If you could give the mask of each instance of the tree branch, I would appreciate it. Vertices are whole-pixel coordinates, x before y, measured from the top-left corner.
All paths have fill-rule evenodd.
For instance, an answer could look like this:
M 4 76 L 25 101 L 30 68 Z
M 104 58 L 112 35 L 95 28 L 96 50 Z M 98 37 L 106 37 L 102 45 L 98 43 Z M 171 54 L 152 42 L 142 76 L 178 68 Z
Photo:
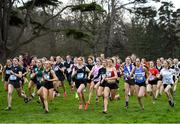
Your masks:
M 73 5 L 68 5 L 70 6 L 67 6 L 61 9 L 63 10 L 60 11 L 55 15 L 48 19 L 42 24 L 37 33 L 37 35 L 33 36 L 28 40 L 21 43 L 17 43 L 17 44 L 13 49 L 13 51 L 15 51 L 20 47 L 25 45 L 31 42 L 35 39 L 39 37 L 43 36 L 47 34 L 51 32 L 53 30 L 50 30 L 50 32 L 49 31 L 45 33 L 41 34 L 40 34 L 43 29 L 43 26 L 44 28 L 46 24 L 50 21 L 55 18 L 60 14 L 66 9 L 70 7 L 73 7 Z
M 116 11 L 123 8 L 128 5 L 133 4 L 136 2 L 135 0 L 134 1 L 126 3 L 114 9 L 116 10 Z
M 25 16 L 23 27 L 22 27 L 20 32 L 15 41 L 18 46 L 18 44 L 19 42 L 24 33 L 24 30 L 27 24 L 27 20 L 30 12 L 30 9 L 31 11 L 35 3 L 35 0 L 33 0 L 33 2 L 29 8 L 27 8 L 27 12 Z M 24 5 L 25 5 L 23 1 L 21 0 L 23 4 Z
M 60 32 L 65 30 L 59 29 L 51 29 L 47 32 L 45 32 L 41 34 L 37 34 L 34 36 L 33 36 L 27 40 L 18 44 L 19 45 L 15 47 L 12 51 L 15 52 L 18 48 L 28 44 L 30 43 L 37 38 L 44 36 L 52 32 Z
M 73 7 L 73 5 L 69 5 L 69 6 L 64 7 L 62 10 L 55 15 L 45 21 L 42 25 L 40 29 L 40 30 L 51 20 L 55 18 L 60 14 L 66 9 L 70 7 Z

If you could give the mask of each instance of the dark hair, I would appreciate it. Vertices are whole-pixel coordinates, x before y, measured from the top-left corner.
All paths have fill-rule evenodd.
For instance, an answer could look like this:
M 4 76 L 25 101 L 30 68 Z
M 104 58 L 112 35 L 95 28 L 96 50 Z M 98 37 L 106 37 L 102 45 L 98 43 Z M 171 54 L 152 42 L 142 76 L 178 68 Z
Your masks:
M 112 62 L 113 64 L 114 62 L 114 61 L 111 57 L 110 59 Z
M 89 56 L 88 59 L 91 59 L 93 62 L 93 57 L 91 56 Z
M 19 61 L 19 58 L 17 57 L 12 58 L 15 59 Z
M 102 60 L 101 57 L 97 57 L 96 59 L 98 59 L 102 64 Z
M 82 61 L 84 61 L 83 57 L 79 56 L 81 57 L 77 57 Z
M 130 56 L 128 56 L 124 59 L 126 60 L 128 57 L 131 61 L 132 63 L 132 60 Z

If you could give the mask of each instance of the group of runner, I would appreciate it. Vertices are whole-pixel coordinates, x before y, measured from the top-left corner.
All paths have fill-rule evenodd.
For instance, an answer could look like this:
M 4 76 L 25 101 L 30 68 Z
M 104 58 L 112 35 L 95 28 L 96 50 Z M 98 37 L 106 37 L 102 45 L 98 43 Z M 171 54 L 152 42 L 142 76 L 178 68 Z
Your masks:
M 144 110 L 144 106 L 142 98 L 146 95 L 152 96 L 152 103 L 155 104 L 155 102 L 162 93 L 164 91 L 167 97 L 168 102 L 171 107 L 175 106 L 173 98 L 176 93 L 176 89 L 178 82 L 180 74 L 180 62 L 177 58 L 171 59 L 164 59 L 163 57 L 159 58 L 155 61 L 148 61 L 144 58 L 141 59 L 136 57 L 137 56 L 133 54 L 125 58 L 125 63 L 120 58 L 116 56 L 109 58 L 105 58 L 103 53 L 98 57 L 90 56 L 86 59 L 83 57 L 72 57 L 69 55 L 64 59 L 59 56 L 51 56 L 48 60 L 46 57 L 38 58 L 35 56 L 28 60 L 21 55 L 12 59 L 7 59 L 5 66 L 0 65 L 0 71 L 2 74 L 2 82 L 3 82 L 5 91 L 7 91 L 8 102 L 8 106 L 5 110 L 11 110 L 12 106 L 12 94 L 15 88 L 20 97 L 23 98 L 25 103 L 27 103 L 32 100 L 35 96 L 36 93 L 39 97 L 39 99 L 43 106 L 45 113 L 49 113 L 48 105 L 49 101 L 53 101 L 54 97 L 59 96 L 59 88 L 62 88 L 64 93 L 64 97 L 68 96 L 67 95 L 65 84 L 64 85 L 66 79 L 69 83 L 70 89 L 76 93 L 79 100 L 79 109 L 87 110 L 90 103 L 91 105 L 92 98 L 95 90 L 96 102 L 97 104 L 102 97 L 103 103 L 103 113 L 107 114 L 108 108 L 108 102 L 114 100 L 120 99 L 119 93 L 118 89 L 121 84 L 119 85 L 120 78 L 124 78 L 125 105 L 125 109 L 128 109 L 130 96 L 136 95 L 139 104 L 142 111 Z M 24 84 L 28 82 L 28 95 L 24 90 Z M 85 93 L 89 93 L 88 99 L 86 98 Z

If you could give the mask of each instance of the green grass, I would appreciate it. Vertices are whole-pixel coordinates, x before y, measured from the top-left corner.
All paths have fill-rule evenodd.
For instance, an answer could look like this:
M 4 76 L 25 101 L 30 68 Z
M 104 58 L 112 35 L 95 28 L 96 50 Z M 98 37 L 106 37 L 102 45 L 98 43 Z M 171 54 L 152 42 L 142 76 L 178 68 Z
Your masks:
M 34 100 L 27 104 L 24 103 L 22 99 L 18 97 L 15 91 L 13 95 L 13 100 L 12 111 L 4 111 L 3 109 L 7 107 L 7 93 L 3 89 L 2 82 L 0 85 L 0 122 L 7 123 L 22 123 L 20 122 L 27 123 L 81 123 L 79 122 L 88 123 L 126 123 L 126 122 L 130 123 L 134 122 L 145 123 L 145 122 L 152 123 L 154 122 L 159 123 L 165 123 L 170 122 L 175 123 L 180 122 L 180 87 L 178 87 L 176 96 L 175 100 L 176 104 L 174 109 L 170 108 L 168 104 L 167 99 L 164 93 L 161 98 L 159 98 L 156 104 L 152 104 L 150 97 L 144 97 L 143 100 L 145 104 L 145 111 L 141 112 L 138 105 L 136 97 L 134 96 L 130 98 L 130 106 L 128 112 L 124 108 L 124 94 L 122 89 L 124 84 L 122 80 L 120 82 L 120 87 L 119 92 L 121 97 L 120 101 L 109 102 L 108 109 L 108 114 L 102 114 L 102 98 L 98 105 L 95 104 L 95 98 L 92 103 L 89 107 L 87 111 L 82 110 L 78 110 L 78 102 L 74 94 L 70 92 L 68 84 L 66 82 L 66 86 L 68 89 L 68 97 L 64 98 L 62 94 L 60 97 L 56 97 L 53 102 L 49 103 L 49 107 L 50 113 L 45 115 L 41 105 L 37 103 L 38 97 L 36 96 Z M 60 89 L 61 93 L 62 93 L 62 89 Z M 26 86 L 27 88 L 27 83 Z

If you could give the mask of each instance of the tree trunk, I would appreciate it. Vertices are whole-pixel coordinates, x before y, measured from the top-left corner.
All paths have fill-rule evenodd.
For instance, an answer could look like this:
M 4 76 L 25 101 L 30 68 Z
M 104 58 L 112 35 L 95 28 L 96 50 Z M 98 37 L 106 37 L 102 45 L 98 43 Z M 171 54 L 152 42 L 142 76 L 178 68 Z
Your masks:
M 0 3 L 0 49 L 1 47 L 0 52 L 0 62 L 4 62 L 6 60 L 7 56 L 7 47 L 6 47 L 8 39 L 8 35 L 9 23 L 8 24 L 9 20 L 10 8 L 9 9 L 10 5 L 10 2 L 9 4 L 7 0 L 1 0 Z
M 108 23 L 107 26 L 107 30 L 106 28 L 107 32 L 107 38 L 105 47 L 105 51 L 104 52 L 106 56 L 110 56 L 111 54 L 112 47 L 113 37 L 113 28 L 115 13 L 115 0 L 111 0 L 111 5 L 110 5 L 112 9 L 111 10 L 108 16 L 107 23 Z

